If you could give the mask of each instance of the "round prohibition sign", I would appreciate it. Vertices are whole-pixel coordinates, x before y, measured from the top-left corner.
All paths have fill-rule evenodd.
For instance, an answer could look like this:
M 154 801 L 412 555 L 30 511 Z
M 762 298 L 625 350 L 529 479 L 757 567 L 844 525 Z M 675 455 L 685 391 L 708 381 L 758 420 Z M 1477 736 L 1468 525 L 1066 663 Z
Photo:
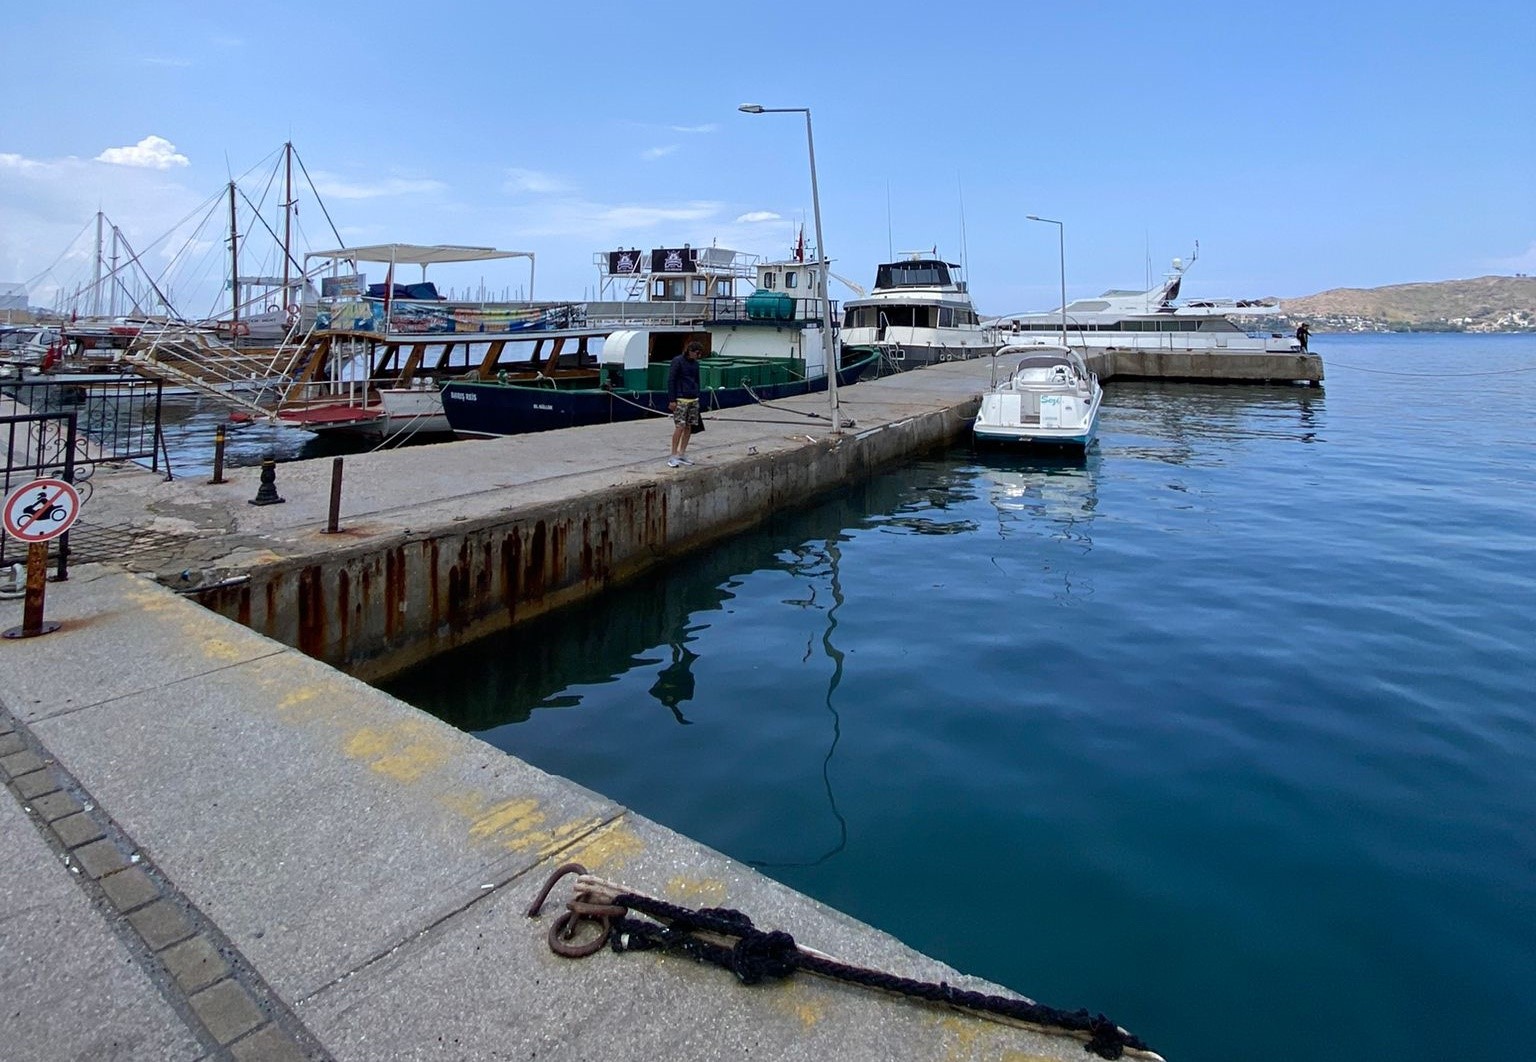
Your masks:
M 79 494 L 71 484 L 60 479 L 42 478 L 25 484 L 6 496 L 1 514 L 5 532 L 17 540 L 29 543 L 45 542 L 64 534 L 78 518 L 81 504 Z

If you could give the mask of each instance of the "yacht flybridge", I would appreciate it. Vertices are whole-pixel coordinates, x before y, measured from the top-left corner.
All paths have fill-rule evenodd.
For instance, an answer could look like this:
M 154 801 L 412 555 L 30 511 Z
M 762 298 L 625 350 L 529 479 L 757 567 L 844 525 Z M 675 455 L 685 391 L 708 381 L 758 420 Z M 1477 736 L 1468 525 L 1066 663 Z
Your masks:
M 1108 290 L 1098 298 L 1073 300 L 1065 308 L 1065 343 L 1086 353 L 1113 349 L 1205 353 L 1240 352 L 1261 353 L 1301 353 L 1300 344 L 1293 336 L 1263 327 L 1280 312 L 1272 300 L 1205 299 L 1178 301 L 1183 276 L 1198 256 L 1198 245 L 1187 263 L 1176 257 L 1162 283 L 1146 290 Z M 1056 344 L 1063 342 L 1063 311 L 1059 308 L 1043 312 L 1009 315 L 986 322 L 1008 343 Z
M 843 348 L 879 348 L 886 359 L 903 369 L 939 362 L 972 358 L 991 353 L 998 345 L 989 329 L 982 328 L 965 282 L 957 277 L 958 265 L 938 258 L 935 252 L 909 252 L 907 259 L 879 265 L 874 288 L 867 296 L 846 301 L 842 333 Z

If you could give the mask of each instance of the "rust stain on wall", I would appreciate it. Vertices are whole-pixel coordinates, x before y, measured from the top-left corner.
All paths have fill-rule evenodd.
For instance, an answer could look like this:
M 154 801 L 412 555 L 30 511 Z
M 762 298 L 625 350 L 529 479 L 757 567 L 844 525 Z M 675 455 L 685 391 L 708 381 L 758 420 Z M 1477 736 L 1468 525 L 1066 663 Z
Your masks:
M 350 633 L 351 607 L 351 575 L 344 565 L 337 573 L 337 614 L 338 636 L 337 654 L 343 661 L 347 658 Z
M 322 568 L 316 564 L 303 568 L 298 581 L 298 648 L 306 654 L 321 660 L 332 658 L 327 652 L 325 603 Z

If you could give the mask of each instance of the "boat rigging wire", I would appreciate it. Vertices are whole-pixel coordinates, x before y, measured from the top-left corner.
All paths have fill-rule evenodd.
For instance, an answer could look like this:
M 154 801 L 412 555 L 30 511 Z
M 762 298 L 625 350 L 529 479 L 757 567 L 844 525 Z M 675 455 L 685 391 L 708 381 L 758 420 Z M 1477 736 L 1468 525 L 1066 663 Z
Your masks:
M 1405 372 L 1369 368 L 1335 361 L 1330 358 L 1326 363 L 1328 369 L 1341 368 L 1367 373 L 1413 378 L 1423 378 L 1444 379 L 1444 373 L 1427 373 Z M 1511 369 L 1464 372 L 1458 372 L 1457 376 L 1494 376 L 1515 375 L 1536 371 L 1536 365 Z

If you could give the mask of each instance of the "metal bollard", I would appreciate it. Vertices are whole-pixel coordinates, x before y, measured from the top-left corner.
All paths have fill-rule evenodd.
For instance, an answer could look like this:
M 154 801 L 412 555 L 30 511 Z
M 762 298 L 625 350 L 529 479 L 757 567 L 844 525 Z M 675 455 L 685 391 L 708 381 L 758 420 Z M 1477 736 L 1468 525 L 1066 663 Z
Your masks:
M 325 533 L 332 534 L 339 532 L 339 514 L 341 499 L 343 468 L 343 458 L 338 456 L 333 461 L 328 521 Z
M 44 621 L 48 546 L 46 542 L 34 542 L 29 544 L 26 577 L 23 620 L 22 625 L 4 631 L 2 636 L 8 639 L 29 638 L 47 634 L 59 629 L 60 623 Z
M 213 478 L 208 481 L 209 485 L 219 485 L 227 482 L 223 475 L 226 440 L 226 430 L 224 424 L 216 426 Z
M 260 485 L 256 497 L 248 501 L 251 505 L 267 505 L 284 503 L 285 499 L 279 496 L 275 487 L 276 467 L 276 461 L 273 455 L 269 454 L 262 460 L 260 476 Z

